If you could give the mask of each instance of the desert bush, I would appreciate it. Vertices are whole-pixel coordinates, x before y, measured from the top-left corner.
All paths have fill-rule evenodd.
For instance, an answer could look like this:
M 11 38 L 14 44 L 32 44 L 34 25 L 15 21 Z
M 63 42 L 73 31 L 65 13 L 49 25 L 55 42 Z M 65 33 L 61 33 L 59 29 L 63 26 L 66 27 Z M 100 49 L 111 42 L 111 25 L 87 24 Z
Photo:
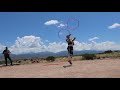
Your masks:
M 21 63 L 21 61 L 18 61 L 18 63 Z
M 113 52 L 120 52 L 120 50 L 116 50 Z
M 103 53 L 112 53 L 114 51 L 110 50 L 108 50 Z
M 55 61 L 55 57 L 53 56 L 49 56 L 45 59 L 48 61 Z
M 24 61 L 27 61 L 29 59 L 24 59 Z
M 100 59 L 100 57 L 95 58 L 98 59 Z
M 82 56 L 82 60 L 92 60 L 96 58 L 96 55 L 94 54 L 83 54 Z

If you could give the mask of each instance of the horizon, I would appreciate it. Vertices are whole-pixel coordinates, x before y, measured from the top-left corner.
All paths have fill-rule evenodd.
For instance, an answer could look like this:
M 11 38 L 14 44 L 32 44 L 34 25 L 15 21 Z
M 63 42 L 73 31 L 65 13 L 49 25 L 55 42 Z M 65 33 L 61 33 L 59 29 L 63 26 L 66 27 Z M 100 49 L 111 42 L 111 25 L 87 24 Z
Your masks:
M 10 51 L 14 54 L 30 53 L 30 52 L 34 53 L 41 52 L 45 52 L 47 51 L 57 53 L 57 52 L 66 51 L 67 45 L 66 41 L 58 37 L 58 32 L 63 29 L 60 27 L 62 27 L 66 26 L 68 19 L 73 18 L 79 21 L 79 27 L 78 27 L 74 30 L 69 30 L 72 35 L 72 38 L 76 37 L 74 48 L 75 51 L 90 50 L 120 50 L 120 45 L 119 36 L 118 38 L 120 31 L 120 22 L 119 17 L 120 19 L 120 13 L 118 12 L 0 12 L 0 31 L 1 29 L 0 38 L 0 53 L 4 50 L 6 46 L 7 46 Z M 65 36 L 68 31 L 62 30 L 65 31 Z M 72 27 L 73 23 L 72 24 L 71 22 L 70 27 Z M 76 21 L 75 24 L 77 25 Z

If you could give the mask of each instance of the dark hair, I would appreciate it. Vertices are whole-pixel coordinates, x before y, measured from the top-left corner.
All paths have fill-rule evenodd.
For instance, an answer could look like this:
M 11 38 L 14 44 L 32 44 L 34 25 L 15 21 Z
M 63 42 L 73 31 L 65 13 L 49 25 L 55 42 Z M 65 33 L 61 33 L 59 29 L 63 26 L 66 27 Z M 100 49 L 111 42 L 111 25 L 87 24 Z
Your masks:
M 70 38 L 70 35 L 67 35 L 66 38 Z
M 8 48 L 9 47 L 6 47 L 6 51 Z

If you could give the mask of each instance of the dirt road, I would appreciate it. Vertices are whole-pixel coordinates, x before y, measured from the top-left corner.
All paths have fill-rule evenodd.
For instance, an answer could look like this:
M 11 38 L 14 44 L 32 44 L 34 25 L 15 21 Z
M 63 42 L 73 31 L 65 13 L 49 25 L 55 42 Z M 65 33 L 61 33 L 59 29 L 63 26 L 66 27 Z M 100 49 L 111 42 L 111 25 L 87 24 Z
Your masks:
M 31 64 L 21 65 L 7 66 L 0 66 L 0 78 L 120 78 L 120 59 L 113 59 L 115 60 L 110 59 L 106 59 L 104 60 L 93 60 L 77 61 L 73 61 L 73 66 L 65 68 L 64 69 L 63 65 L 68 65 L 68 62 L 61 62 L 45 63 L 41 63 Z

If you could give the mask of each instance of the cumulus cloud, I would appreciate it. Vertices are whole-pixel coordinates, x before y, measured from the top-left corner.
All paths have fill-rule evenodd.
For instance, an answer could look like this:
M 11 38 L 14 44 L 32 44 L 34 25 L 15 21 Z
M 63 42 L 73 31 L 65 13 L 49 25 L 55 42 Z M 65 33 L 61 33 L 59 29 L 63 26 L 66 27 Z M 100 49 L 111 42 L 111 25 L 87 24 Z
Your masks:
M 57 53 L 55 52 L 65 51 L 67 46 L 67 44 L 66 43 L 58 42 L 59 43 L 54 42 L 53 43 L 49 43 L 49 46 L 48 44 L 47 48 L 50 52 L 54 52 Z
M 42 43 L 42 39 L 40 37 L 36 37 L 31 35 L 32 36 L 25 36 L 21 38 L 19 37 L 17 37 L 17 41 L 16 39 L 14 46 L 13 44 L 10 49 L 11 49 L 11 51 L 15 54 L 27 53 L 31 52 L 38 53 L 36 52 L 41 52 L 45 50 L 44 48 L 46 48 L 43 42 Z
M 17 41 L 16 39 L 15 44 L 10 47 L 10 51 L 14 54 L 23 54 L 33 52 L 31 53 L 45 52 L 45 51 L 54 52 L 54 53 L 66 50 L 67 44 L 66 43 L 58 42 L 59 43 L 55 42 L 51 42 L 47 40 L 44 41 L 49 43 L 47 44 L 49 45 L 45 45 L 45 43 L 43 43 L 42 39 L 40 37 L 36 37 L 31 35 L 32 36 L 26 36 L 19 38 L 21 37 L 17 37 Z
M 58 28 L 63 28 L 67 26 L 67 24 L 60 23 L 58 26 Z
M 120 24 L 118 23 L 114 23 L 114 24 L 108 27 L 108 29 L 112 29 L 120 27 Z
M 90 50 L 91 48 L 91 44 L 86 43 L 82 42 L 80 43 L 79 41 L 75 41 L 74 43 L 75 45 L 74 46 L 74 50 L 77 51 L 86 50 Z
M 47 21 L 43 24 L 48 26 L 52 25 L 55 25 L 56 27 L 57 29 L 57 27 L 60 28 L 64 28 L 68 25 L 67 24 L 63 24 L 63 23 L 57 20 L 51 20 Z
M 9 46 L 10 51 L 14 54 L 19 54 L 30 53 L 30 52 L 34 53 L 43 52 L 47 51 L 56 53 L 62 51 L 67 51 L 67 43 L 65 42 L 66 43 L 62 42 L 51 42 L 47 40 L 44 41 L 46 41 L 49 43 L 46 45 L 43 40 L 39 37 L 34 36 L 30 35 L 31 36 L 26 36 L 19 38 L 21 37 L 17 37 L 17 39 L 14 44 L 14 46 L 13 44 L 10 48 Z M 89 41 L 91 42 L 83 42 L 75 41 L 74 44 L 75 42 L 74 49 L 75 51 L 88 50 L 119 50 L 120 48 L 120 44 L 114 43 L 116 42 L 109 41 L 99 42 L 99 43 L 93 40 L 100 39 L 97 37 L 93 37 L 95 38 L 90 38 Z M 0 45 L 0 51 L 3 51 L 5 48 L 5 46 L 1 44 Z
M 59 21 L 57 20 L 51 20 L 47 21 L 43 24 L 48 25 L 54 25 L 59 23 Z
M 42 45 L 44 43 L 42 42 L 40 37 L 36 37 L 31 35 L 32 36 L 25 36 L 21 38 L 19 37 L 17 37 L 17 40 L 16 40 L 14 45 L 11 47 L 30 47 L 28 48 L 38 47 Z
M 75 45 L 74 48 L 76 51 L 85 50 L 119 50 L 120 49 L 120 45 L 114 42 L 108 41 L 98 43 L 94 41 L 94 44 L 93 42 L 87 43 L 81 42 L 81 43 L 77 41 L 75 41 Z
M 5 46 L 1 44 L 0 45 L 0 52 L 2 52 L 5 48 L 7 46 Z

